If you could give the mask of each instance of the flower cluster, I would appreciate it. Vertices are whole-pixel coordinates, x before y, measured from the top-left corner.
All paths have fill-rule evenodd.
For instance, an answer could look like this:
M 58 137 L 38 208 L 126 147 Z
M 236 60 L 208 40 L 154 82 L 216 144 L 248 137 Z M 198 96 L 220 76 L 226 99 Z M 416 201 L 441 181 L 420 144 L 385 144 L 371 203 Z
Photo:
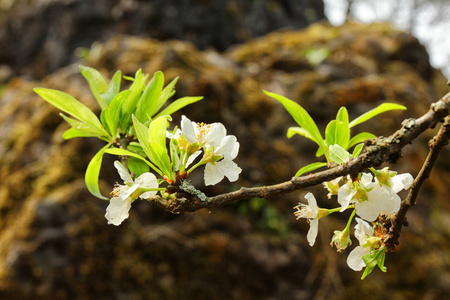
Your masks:
M 204 176 L 205 185 L 214 185 L 221 181 L 224 177 L 228 178 L 230 182 L 236 181 L 242 170 L 233 160 L 237 156 L 239 149 L 239 144 L 235 135 L 227 135 L 226 129 L 223 124 L 219 123 L 206 124 L 193 122 L 183 115 L 181 123 L 181 130 L 177 129 L 174 133 L 168 133 L 168 137 L 177 140 L 177 149 L 180 159 L 177 167 L 180 172 L 191 165 L 203 150 L 203 158 L 186 172 L 189 173 L 200 165 L 206 164 Z
M 329 182 L 324 183 L 325 188 L 329 191 L 328 197 L 336 196 L 340 207 L 333 209 L 319 208 L 313 195 L 309 192 L 305 197 L 309 204 L 300 204 L 294 207 L 297 219 L 306 218 L 310 224 L 310 229 L 306 238 L 311 246 L 314 244 L 318 231 L 318 220 L 323 217 L 335 212 L 342 212 L 348 209 L 354 209 L 344 230 L 335 232 L 331 242 L 340 252 L 351 245 L 350 232 L 350 226 L 354 216 L 359 215 L 356 219 L 355 236 L 360 245 L 352 250 L 347 260 L 349 267 L 359 271 L 364 267 L 368 267 L 366 261 L 379 263 L 384 260 L 385 249 L 381 243 L 381 239 L 378 232 L 374 235 L 374 230 L 368 222 L 374 222 L 381 213 L 388 214 L 396 213 L 400 209 L 401 200 L 398 193 L 409 188 L 414 180 L 411 174 L 399 174 L 386 168 L 379 170 L 371 169 L 373 175 L 369 173 L 362 173 L 356 179 L 349 176 L 345 178 L 341 177 Z M 370 266 L 369 274 L 374 266 Z M 342 184 L 338 184 L 342 181 L 346 181 Z M 384 270 L 381 263 L 380 268 Z
M 207 186 L 216 184 L 226 177 L 231 181 L 236 181 L 242 171 L 233 160 L 238 155 L 239 145 L 235 136 L 226 134 L 226 130 L 223 124 L 219 123 L 208 124 L 191 122 L 188 118 L 182 115 L 181 128 L 164 134 L 170 141 L 170 158 L 163 150 L 155 151 L 148 150 L 150 163 L 143 158 L 139 158 L 150 165 L 164 180 L 171 184 L 178 184 L 181 188 L 189 173 L 201 165 L 205 165 L 204 179 Z M 105 216 L 109 224 L 119 225 L 128 217 L 132 202 L 139 198 L 147 200 L 161 190 L 163 197 L 171 197 L 165 192 L 166 188 L 160 188 L 156 176 L 149 172 L 143 172 L 134 180 L 127 167 L 117 160 L 114 164 L 125 185 L 117 184 L 112 193 L 113 195 L 107 208 Z M 139 127 L 144 128 L 143 132 L 157 128 L 161 128 L 165 131 L 165 119 L 155 119 L 155 123 L 159 122 L 160 127 L 151 125 L 148 129 L 142 124 L 136 123 Z M 149 138 L 143 138 L 141 133 L 140 142 L 145 141 L 154 147 L 162 146 L 164 141 L 154 142 L 148 142 Z M 108 150 L 108 153 L 130 155 L 129 152 Z M 203 150 L 203 157 L 191 168 L 187 169 L 200 155 Z M 161 133 L 154 131 L 153 136 L 157 136 Z M 134 153 L 132 157 L 137 157 Z

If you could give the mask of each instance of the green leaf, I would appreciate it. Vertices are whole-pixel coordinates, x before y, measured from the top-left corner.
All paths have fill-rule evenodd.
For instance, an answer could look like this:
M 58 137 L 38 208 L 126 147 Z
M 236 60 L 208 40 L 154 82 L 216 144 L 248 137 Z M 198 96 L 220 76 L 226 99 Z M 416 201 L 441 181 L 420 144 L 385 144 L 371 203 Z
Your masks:
M 356 145 L 353 151 L 352 156 L 352 157 L 356 157 L 354 158 L 358 157 L 362 150 L 364 145 L 365 144 L 361 143 L 357 145 Z
M 386 250 L 385 247 L 382 247 L 376 250 L 372 250 L 367 254 L 362 257 L 363 260 L 366 265 L 366 267 L 362 276 L 361 279 L 362 280 L 370 274 L 376 266 L 378 266 L 382 272 L 386 272 L 387 268 L 384 266 Z
M 167 118 L 163 117 L 157 117 L 159 118 L 155 119 L 150 123 L 149 128 L 149 143 L 154 142 L 158 144 L 162 147 L 167 151 L 166 146 L 166 132 L 168 124 Z
M 320 156 L 324 155 L 324 148 L 321 147 L 320 146 L 316 152 L 316 157 L 320 157 Z
M 327 166 L 327 163 L 323 162 L 315 162 L 303 167 L 299 170 L 298 171 L 295 175 L 295 177 L 298 177 L 305 173 L 308 173 L 313 171 L 317 169 L 322 167 Z
M 116 138 L 118 130 L 121 113 L 121 105 L 123 101 L 127 98 L 130 92 L 129 90 L 126 90 L 121 92 L 114 97 L 109 105 L 107 110 L 103 111 L 105 115 L 104 119 L 113 137 Z M 121 132 L 124 134 L 127 128 L 122 128 Z
M 203 97 L 184 97 L 179 99 L 178 99 L 173 102 L 169 105 L 163 110 L 154 117 L 156 118 L 160 116 L 169 115 L 170 115 L 175 112 L 186 106 L 199 101 L 203 99 Z
M 149 111 L 149 115 L 152 116 L 156 114 L 167 101 L 170 97 L 174 95 L 175 92 L 174 87 L 178 80 L 178 77 L 177 77 L 171 81 L 161 92 L 159 96 L 159 98 L 155 106 L 152 110 Z
M 356 135 L 350 139 L 347 149 L 348 149 L 357 144 L 365 142 L 365 140 L 373 138 L 377 138 L 376 137 L 375 135 L 368 132 L 363 132 Z
M 315 142 L 315 141 L 312 137 L 304 128 L 298 127 L 289 127 L 287 133 L 287 137 L 290 138 L 296 134 L 300 135 L 301 136 L 305 137 Z
M 131 143 L 127 146 L 127 150 L 131 151 L 132 152 L 140 155 L 144 157 L 146 156 L 146 155 L 142 147 L 139 143 L 135 142 L 129 142 Z
M 45 100 L 59 109 L 77 119 L 82 122 L 90 125 L 98 130 L 101 134 L 110 139 L 108 132 L 104 129 L 101 123 L 97 117 L 90 109 L 70 95 L 60 91 L 56 90 L 49 89 L 43 88 L 35 88 L 34 91 L 38 94 Z
M 100 115 L 100 120 L 102 124 L 102 125 L 107 132 L 112 136 L 111 131 L 109 127 L 109 125 L 106 118 L 107 118 L 107 110 L 103 110 Z
M 152 151 L 152 155 L 154 159 L 153 163 L 158 166 L 161 171 L 169 178 L 173 180 L 175 179 L 172 173 L 172 165 L 170 159 L 170 158 L 167 153 L 167 148 L 163 147 L 159 144 L 155 142 L 150 142 L 150 150 Z
M 341 121 L 348 125 L 349 123 L 349 118 L 347 109 L 345 107 L 341 107 L 338 111 L 336 118 L 337 121 Z
M 92 125 L 77 120 L 64 115 L 63 113 L 60 113 L 60 115 L 70 126 L 78 131 L 84 133 L 89 135 L 87 136 L 93 137 L 102 136 L 104 133 L 104 131 L 97 130 L 99 129 L 95 127 L 90 126 Z
M 140 122 L 145 123 L 148 114 L 151 118 L 154 114 L 153 111 L 154 111 L 160 96 L 164 83 L 164 76 L 162 72 L 158 70 L 146 86 L 143 94 L 138 103 L 136 111 L 135 116 Z
M 121 82 L 122 74 L 120 70 L 116 71 L 111 80 L 107 90 L 104 92 L 100 94 L 100 95 L 105 102 L 109 105 L 114 98 L 120 91 Z
M 133 116 L 133 123 L 137 138 L 138 138 L 139 142 L 139 143 L 147 156 L 150 160 L 150 161 L 154 162 L 153 154 L 152 153 L 149 147 L 149 128 L 141 123 Z
M 133 83 L 130 88 L 129 87 L 130 92 L 126 98 L 122 102 L 121 109 L 122 107 L 122 114 L 120 118 L 120 125 L 121 129 L 127 128 L 131 120 L 131 115 L 134 114 L 137 108 L 138 102 L 142 95 L 148 75 L 144 75 L 140 69 L 136 74 L 135 79 Z
M 287 98 L 277 94 L 264 91 L 265 94 L 271 97 L 280 102 L 294 119 L 297 123 L 297 124 L 308 132 L 312 139 L 314 141 L 321 147 L 326 147 L 324 143 L 323 139 L 314 121 L 310 116 L 305 109 L 295 102 Z
M 87 123 L 92 123 L 96 125 L 101 128 L 101 124 L 96 116 L 90 109 L 70 95 L 60 91 L 56 90 L 49 89 L 43 88 L 35 88 L 34 91 L 38 94 L 45 100 L 59 109 L 80 120 Z
M 136 178 L 140 176 L 140 175 L 144 173 L 149 172 L 149 166 L 145 163 L 140 160 L 133 157 L 128 157 L 127 161 L 127 165 L 130 171 L 134 173 Z
M 88 165 L 85 175 L 85 182 L 88 189 L 91 194 L 101 199 L 107 200 L 108 199 L 101 194 L 98 183 L 99 179 L 99 175 L 102 161 L 105 150 L 109 148 L 112 144 L 109 144 L 104 147 L 93 157 Z
M 348 162 L 348 161 L 351 157 L 350 153 L 345 150 L 344 148 L 339 145 L 335 144 L 336 145 L 330 145 L 329 147 L 330 159 L 339 165 Z
M 108 106 L 107 102 L 99 94 L 106 92 L 108 88 L 108 86 L 104 78 L 100 73 L 100 72 L 93 68 L 81 65 L 79 65 L 79 69 L 84 78 L 88 81 L 91 90 L 95 98 L 102 110 L 106 109 Z
M 170 139 L 169 150 L 170 148 L 170 158 L 172 162 L 173 167 L 173 171 L 180 171 L 181 160 L 180 159 L 179 154 L 178 156 L 179 149 L 177 145 L 178 144 L 176 139 Z M 177 128 L 176 125 L 173 131 L 174 132 L 176 132 Z
M 344 148 L 345 149 L 346 148 L 349 141 L 349 130 L 348 125 L 341 121 L 333 120 L 328 123 L 325 133 L 326 144 L 329 145 L 333 145 L 337 144 Z
M 85 132 L 82 132 L 74 128 L 70 128 L 64 132 L 62 136 L 64 140 L 65 139 L 66 140 L 77 137 L 97 137 L 97 135 L 93 135 Z
M 144 162 L 151 168 L 156 172 L 163 177 L 163 173 L 154 165 L 146 159 L 143 157 L 137 154 L 130 151 L 124 149 L 114 148 L 110 148 L 105 151 L 105 153 L 121 156 L 128 156 L 136 158 Z
M 338 133 L 341 138 L 340 140 L 341 142 L 337 144 L 343 146 L 346 150 L 350 139 L 350 135 L 349 118 L 347 110 L 345 107 L 341 107 L 338 111 L 336 118 L 337 121 L 341 121 L 345 125 L 339 128 L 340 132 L 341 133 Z
M 396 110 L 406 110 L 406 107 L 402 105 L 391 103 L 384 103 L 358 117 L 349 123 L 349 127 L 351 128 L 368 120 L 376 116 L 377 115 L 387 111 Z
M 164 117 L 160 117 L 149 124 L 152 128 L 148 128 L 140 122 L 133 116 L 133 122 L 137 137 L 144 151 L 149 159 L 153 163 L 169 178 L 174 179 L 172 172 L 172 167 L 165 143 L 165 137 L 167 125 L 167 121 Z M 162 132 L 162 127 L 164 129 Z

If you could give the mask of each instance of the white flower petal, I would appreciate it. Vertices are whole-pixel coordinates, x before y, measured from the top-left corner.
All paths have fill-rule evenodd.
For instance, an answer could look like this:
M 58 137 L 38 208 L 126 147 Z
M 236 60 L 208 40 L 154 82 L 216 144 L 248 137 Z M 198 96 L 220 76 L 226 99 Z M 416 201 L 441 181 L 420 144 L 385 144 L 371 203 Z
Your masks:
M 225 160 L 232 160 L 237 156 L 239 149 L 239 144 L 237 141 L 236 137 L 232 135 L 227 135 L 229 136 L 224 137 L 219 147 L 216 148 L 214 152 L 217 155 L 224 155 Z
M 188 159 L 185 167 L 187 168 L 187 167 L 193 163 L 196 158 L 200 155 L 202 151 L 200 150 L 197 151 L 190 155 Z
M 158 184 L 156 176 L 154 174 L 147 172 L 146 172 L 142 174 L 135 180 L 135 184 L 137 184 L 139 188 L 158 188 Z M 140 198 L 146 199 L 152 195 L 156 195 L 157 191 L 149 191 L 140 195 Z
M 242 171 L 242 169 L 234 162 L 230 160 L 222 160 L 218 162 L 216 162 L 216 166 L 221 174 L 222 174 L 227 177 L 230 182 L 234 182 L 234 181 L 238 180 L 239 175 Z
M 318 219 L 311 219 L 309 220 L 310 224 L 310 228 L 307 235 L 307 239 L 309 243 L 310 246 L 313 246 L 315 242 L 318 232 Z
M 372 174 L 368 173 L 362 173 L 361 180 L 360 178 L 360 183 L 362 183 L 365 187 L 365 185 L 370 183 L 372 182 L 372 178 L 373 178 Z
M 342 207 L 340 211 L 341 212 L 347 209 L 355 193 L 355 190 L 351 188 L 349 184 L 348 183 L 341 186 L 338 192 L 338 198 L 337 200 L 338 202 L 341 206 Z
M 170 139 L 179 139 L 181 135 L 181 130 L 178 128 L 175 133 L 174 133 L 167 131 L 166 132 L 166 137 Z
M 219 148 L 221 144 L 226 135 L 226 129 L 224 125 L 220 123 L 212 123 L 214 124 L 210 124 L 210 128 L 205 137 L 205 141 L 210 145 L 215 148 Z
M 139 188 L 139 185 L 135 183 L 133 183 L 131 187 L 126 186 L 122 186 L 122 188 L 118 194 L 116 196 L 123 198 L 121 199 L 125 199 L 127 198 Z
M 414 179 L 412 175 L 408 173 L 403 173 L 405 174 L 400 174 L 393 177 L 390 180 L 391 187 L 395 194 L 396 193 L 397 193 L 403 189 L 408 189 L 411 185 L 413 183 Z
M 376 203 L 370 202 L 371 201 L 366 201 L 362 202 L 356 201 L 355 206 L 357 216 L 358 215 L 362 218 L 366 220 L 371 222 L 376 220 L 381 211 L 380 210 Z
M 360 244 L 363 244 L 365 242 L 366 236 L 373 236 L 373 229 L 370 224 L 360 218 L 356 217 L 357 225 L 355 225 L 355 236 L 358 240 Z
M 356 246 L 350 253 L 347 259 L 347 263 L 350 268 L 356 271 L 360 271 L 366 266 L 362 258 L 365 255 L 369 253 L 369 249 L 368 248 L 364 248 L 360 246 Z
M 209 163 L 207 165 L 206 163 L 204 177 L 205 185 L 214 185 L 221 181 L 224 177 L 224 176 L 217 167 L 216 165 Z
M 119 174 L 122 180 L 127 184 L 129 184 L 133 182 L 133 180 L 127 169 L 123 166 L 121 162 L 117 161 L 114 161 L 114 165 L 118 171 Z
M 106 210 L 105 218 L 108 220 L 108 224 L 112 224 L 117 226 L 121 224 L 129 215 L 129 211 L 131 207 L 131 202 L 129 198 L 123 199 L 119 197 L 113 197 L 110 201 L 110 202 Z
M 362 218 L 368 221 L 373 221 L 377 218 L 380 213 L 385 213 L 389 214 L 397 212 L 399 209 L 401 204 L 401 200 L 399 196 L 391 191 L 391 189 L 386 187 L 380 187 L 377 184 L 368 194 L 368 201 L 361 202 L 357 201 L 355 202 L 356 213 Z
M 195 123 L 190 121 L 188 118 L 183 115 L 182 118 L 181 123 L 181 127 L 182 131 L 181 133 L 191 145 L 197 142 L 196 129 L 195 131 L 196 125 Z
M 314 214 L 313 218 L 316 218 L 319 209 L 317 205 L 317 202 L 313 194 L 309 192 L 305 195 L 305 197 L 308 201 L 308 204 L 311 209 L 312 210 Z

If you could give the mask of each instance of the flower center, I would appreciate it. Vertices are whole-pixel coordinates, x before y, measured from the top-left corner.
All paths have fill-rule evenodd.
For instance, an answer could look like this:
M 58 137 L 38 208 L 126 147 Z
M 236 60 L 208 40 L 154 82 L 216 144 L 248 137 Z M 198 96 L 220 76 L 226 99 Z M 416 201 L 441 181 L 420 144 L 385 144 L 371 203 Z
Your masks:
M 124 188 L 128 188 L 129 187 L 125 185 L 121 185 L 116 182 L 114 186 L 113 192 L 109 193 L 113 195 L 113 197 L 120 197 L 119 194 L 124 191 Z
M 300 204 L 296 206 L 293 208 L 298 210 L 293 214 L 296 216 L 297 220 L 301 218 L 305 218 L 312 219 L 314 218 L 314 213 L 310 207 L 310 206 L 304 204 Z
M 212 125 L 201 122 L 202 123 L 197 123 L 198 127 L 197 129 L 196 136 L 199 141 L 201 141 L 203 138 L 209 131 Z

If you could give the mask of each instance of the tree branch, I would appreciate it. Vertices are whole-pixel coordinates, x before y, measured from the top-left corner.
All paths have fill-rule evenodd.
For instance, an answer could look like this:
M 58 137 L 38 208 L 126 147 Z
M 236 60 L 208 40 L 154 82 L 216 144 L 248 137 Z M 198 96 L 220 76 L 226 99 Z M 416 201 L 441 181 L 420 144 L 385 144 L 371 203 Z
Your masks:
M 382 216 L 381 221 L 387 232 L 383 242 L 389 250 L 394 251 L 399 242 L 399 238 L 401 231 L 403 225 L 407 226 L 406 214 L 410 207 L 414 206 L 419 192 L 424 182 L 429 176 L 433 168 L 441 150 L 449 143 L 450 135 L 450 116 L 447 116 L 444 123 L 441 127 L 438 133 L 429 143 L 430 150 L 426 159 L 418 175 L 415 179 L 408 195 L 402 202 L 399 211 L 389 219 L 387 216 Z
M 401 149 L 410 143 L 421 134 L 429 128 L 433 128 L 444 118 L 450 113 L 450 92 L 441 99 L 432 105 L 427 113 L 417 119 L 408 119 L 402 122 L 402 127 L 389 137 L 366 140 L 364 152 L 358 157 L 344 164 L 334 168 L 306 176 L 298 177 L 294 177 L 289 181 L 269 186 L 249 188 L 244 187 L 236 191 L 207 198 L 206 200 L 201 200 L 196 196 L 182 191 L 177 187 L 173 190 L 177 191 L 177 198 L 168 200 L 158 196 L 151 197 L 148 201 L 153 201 L 167 210 L 173 213 L 193 212 L 203 208 L 212 208 L 226 205 L 241 200 L 252 198 L 267 198 L 313 186 L 349 174 L 357 174 L 365 169 L 369 167 L 376 167 L 385 162 L 394 163 L 401 157 Z

